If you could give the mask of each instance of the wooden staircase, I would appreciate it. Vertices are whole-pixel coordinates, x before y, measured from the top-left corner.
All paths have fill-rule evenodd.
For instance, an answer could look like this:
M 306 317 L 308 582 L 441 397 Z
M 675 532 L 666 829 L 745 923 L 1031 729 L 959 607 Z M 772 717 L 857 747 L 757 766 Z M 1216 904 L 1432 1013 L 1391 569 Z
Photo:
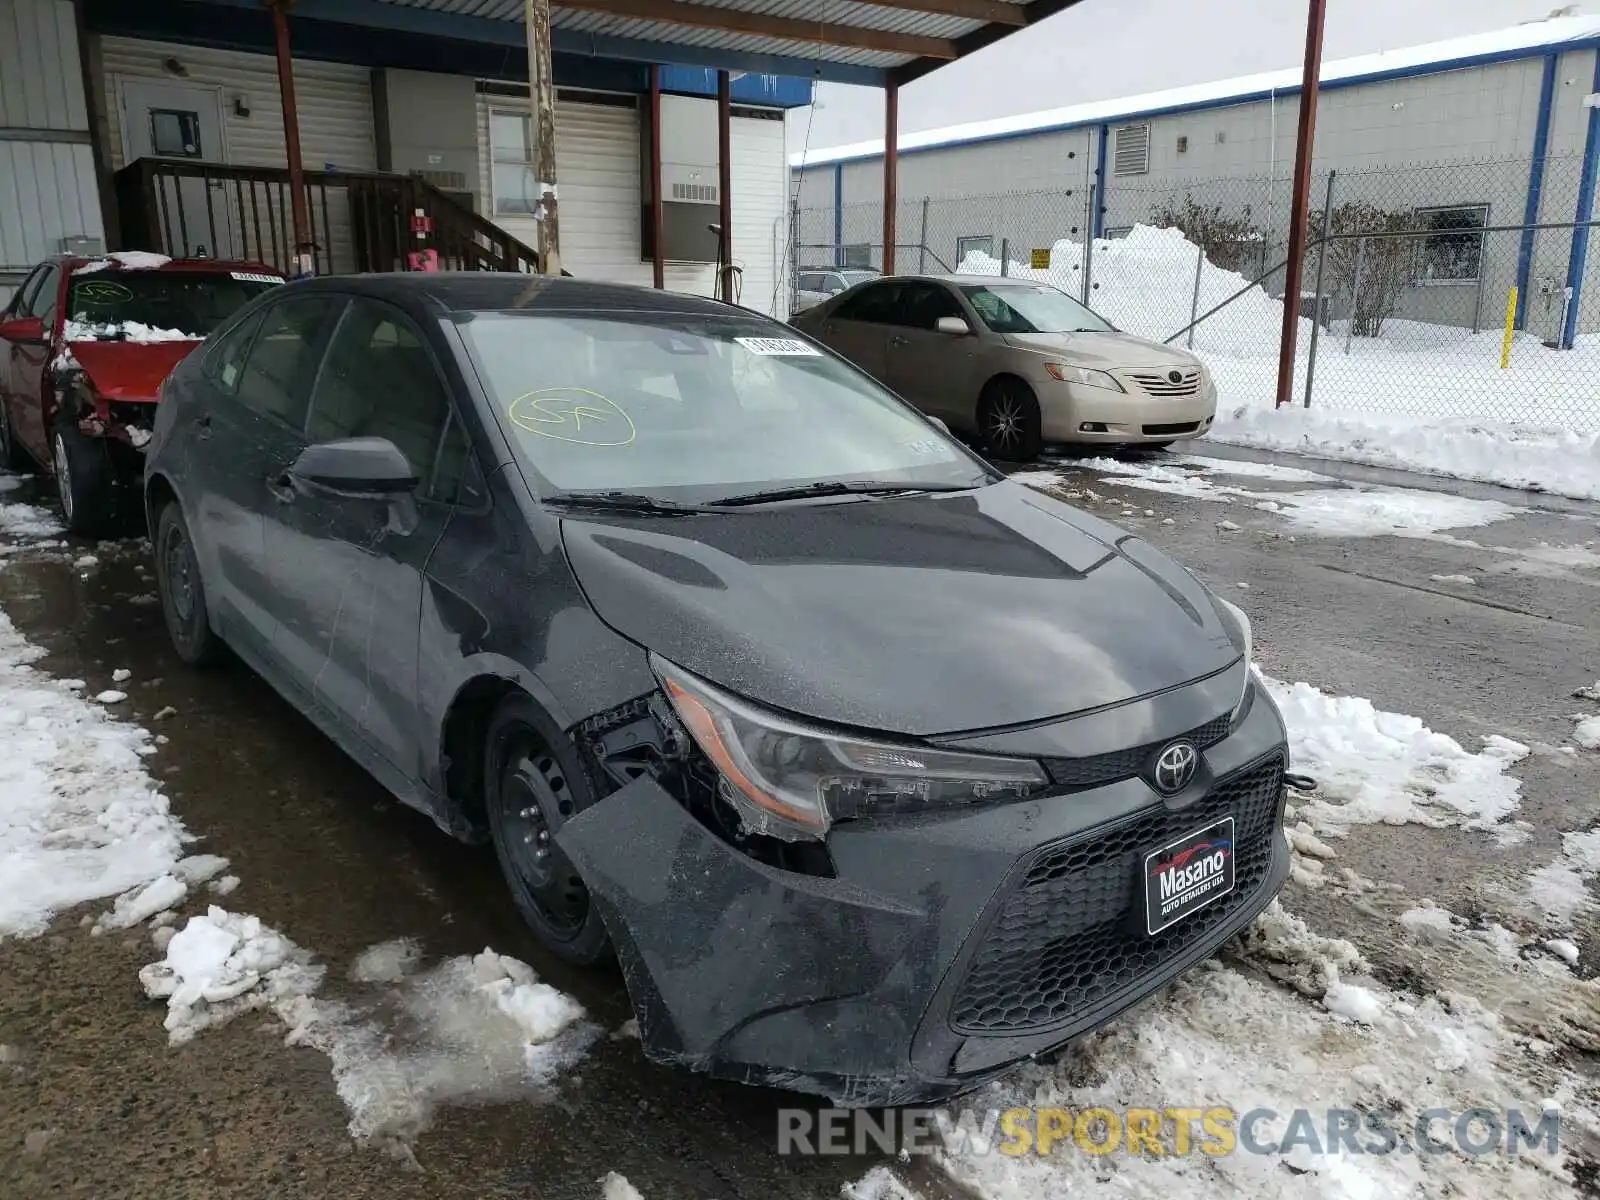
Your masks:
M 438 270 L 537 272 L 538 252 L 435 186 L 415 177 L 377 172 L 308 171 L 304 173 L 311 230 L 313 267 L 316 274 L 407 271 L 407 254 L 429 248 L 438 254 Z M 293 238 L 288 169 L 141 158 L 114 174 L 122 248 L 151 250 L 173 256 L 252 260 L 293 274 Z M 422 239 L 413 232 L 413 218 L 419 211 L 432 221 L 432 231 Z

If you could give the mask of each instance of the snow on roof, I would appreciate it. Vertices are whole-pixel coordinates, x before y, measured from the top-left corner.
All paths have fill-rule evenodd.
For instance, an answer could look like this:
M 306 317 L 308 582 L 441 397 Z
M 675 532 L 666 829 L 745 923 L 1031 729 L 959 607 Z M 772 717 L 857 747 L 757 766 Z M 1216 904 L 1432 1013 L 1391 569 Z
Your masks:
M 1296 67 L 1137 95 L 1090 102 L 943 127 L 902 136 L 898 141 L 901 152 L 938 146 L 1097 123 L 1143 113 L 1213 104 L 1275 91 L 1292 92 L 1299 90 L 1302 72 Z M 1495 31 L 1325 62 L 1319 79 L 1325 84 L 1429 67 L 1466 60 L 1540 50 L 1600 36 L 1600 16 L 1577 16 L 1530 22 Z M 884 145 L 881 138 L 791 155 L 790 167 L 814 166 L 883 155 Z

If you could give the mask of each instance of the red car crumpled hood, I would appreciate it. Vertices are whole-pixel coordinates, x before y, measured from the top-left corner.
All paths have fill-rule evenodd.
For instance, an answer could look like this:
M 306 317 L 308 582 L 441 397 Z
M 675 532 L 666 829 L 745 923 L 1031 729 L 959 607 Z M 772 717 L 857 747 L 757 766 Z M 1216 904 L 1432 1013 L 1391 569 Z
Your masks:
M 157 400 L 161 384 L 176 366 L 199 345 L 198 341 L 183 340 L 153 343 L 106 341 L 70 341 L 68 348 L 89 377 L 98 393 L 110 400 L 153 402 Z

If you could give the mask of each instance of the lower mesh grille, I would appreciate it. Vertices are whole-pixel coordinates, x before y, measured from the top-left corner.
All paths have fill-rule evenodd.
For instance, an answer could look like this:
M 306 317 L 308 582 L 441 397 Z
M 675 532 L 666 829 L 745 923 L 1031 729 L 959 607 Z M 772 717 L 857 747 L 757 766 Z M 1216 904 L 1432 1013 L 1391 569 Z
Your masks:
M 1218 928 L 1253 895 L 1270 871 L 1274 832 L 1281 822 L 1284 762 L 1278 755 L 1215 785 L 1202 801 L 1175 813 L 1158 804 L 1131 820 L 1039 852 L 995 918 L 956 993 L 949 1019 L 959 1033 L 1016 1032 L 1051 1026 L 1130 988 Z M 1145 854 L 1230 814 L 1236 821 L 1236 888 L 1227 896 L 1154 936 L 1145 932 L 1140 868 Z

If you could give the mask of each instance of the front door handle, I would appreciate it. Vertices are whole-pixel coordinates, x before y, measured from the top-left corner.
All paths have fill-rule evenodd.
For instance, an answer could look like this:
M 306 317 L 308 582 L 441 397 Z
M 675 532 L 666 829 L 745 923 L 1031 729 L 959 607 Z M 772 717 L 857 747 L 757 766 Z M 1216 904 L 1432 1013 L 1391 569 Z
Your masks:
M 277 500 L 283 503 L 293 502 L 296 494 L 290 474 L 286 471 L 273 474 L 266 479 L 266 487 L 269 493 Z
M 204 439 L 209 438 L 211 434 L 211 415 L 208 413 L 203 413 L 194 419 L 194 423 L 197 433 L 197 437 Z
M 889 340 L 889 346 L 895 348 L 902 347 L 908 344 L 908 339 L 900 335 L 892 335 Z

